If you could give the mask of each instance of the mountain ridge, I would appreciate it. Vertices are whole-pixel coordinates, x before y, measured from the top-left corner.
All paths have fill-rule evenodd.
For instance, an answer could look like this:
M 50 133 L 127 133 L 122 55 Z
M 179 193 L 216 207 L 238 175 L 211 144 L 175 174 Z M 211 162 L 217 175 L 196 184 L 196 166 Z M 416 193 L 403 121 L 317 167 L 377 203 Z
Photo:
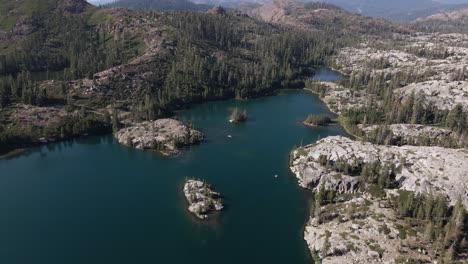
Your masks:
M 397 31 L 402 30 L 402 28 L 382 19 L 372 18 L 353 13 L 331 4 L 325 3 L 303 3 L 292 0 L 275 0 L 272 2 L 266 3 L 247 11 L 250 16 L 258 18 L 270 23 L 285 25 L 307 30 L 330 30 L 344 34 L 350 33 L 379 34 L 380 32 Z
M 439 13 L 415 20 L 411 24 L 422 30 L 434 32 L 435 31 L 450 33 L 461 33 L 468 34 L 468 5 L 467 7 L 456 11 L 444 12 Z
M 197 4 L 192 2 L 188 0 L 118 0 L 111 3 L 109 3 L 105 6 L 110 7 L 123 7 L 138 10 L 148 10 L 171 11 L 180 11 L 184 10 L 193 11 L 207 11 L 213 6 L 206 4 Z

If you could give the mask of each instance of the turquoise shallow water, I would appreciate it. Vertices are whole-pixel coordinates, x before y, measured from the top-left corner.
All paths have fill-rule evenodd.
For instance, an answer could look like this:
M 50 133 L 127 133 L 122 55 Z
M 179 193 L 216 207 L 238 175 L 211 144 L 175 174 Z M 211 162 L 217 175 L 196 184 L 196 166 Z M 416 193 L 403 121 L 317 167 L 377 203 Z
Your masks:
M 129 149 L 119 145 L 109 136 L 76 140 L 35 148 L 16 158 L 0 161 L 0 263 L 12 264 L 117 263 L 306 263 L 312 262 L 301 233 L 309 211 L 308 193 L 297 186 L 296 180 L 288 168 L 288 155 L 291 148 L 331 135 L 345 134 L 340 126 L 314 129 L 304 127 L 301 123 L 309 113 L 329 113 L 325 106 L 314 96 L 304 91 L 284 92 L 277 96 L 245 101 L 234 100 L 202 104 L 177 114 L 180 119 L 189 121 L 206 134 L 206 142 L 188 149 L 179 157 L 165 158 L 153 153 Z M 197 220 L 187 213 L 181 187 L 186 177 L 194 177 L 206 180 L 225 196 L 226 210 L 205 223 Z M 249 121 L 244 124 L 234 125 L 227 122 L 228 110 L 237 105 L 249 112 Z

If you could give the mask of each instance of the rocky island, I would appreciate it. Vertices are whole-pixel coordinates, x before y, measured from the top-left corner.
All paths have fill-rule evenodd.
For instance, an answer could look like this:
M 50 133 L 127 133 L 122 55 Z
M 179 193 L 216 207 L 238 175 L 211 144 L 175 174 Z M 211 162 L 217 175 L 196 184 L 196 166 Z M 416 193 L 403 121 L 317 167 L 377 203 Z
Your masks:
M 180 152 L 179 148 L 185 146 L 196 144 L 203 140 L 203 134 L 196 130 L 177 120 L 171 119 L 158 119 L 158 120 L 139 123 L 129 127 L 121 129 L 114 134 L 115 137 L 119 143 L 131 147 L 143 150 L 148 149 L 158 151 L 164 155 L 175 155 Z
M 247 121 L 247 117 L 248 117 L 246 110 L 242 111 L 238 108 L 237 107 L 232 110 L 232 111 L 229 118 L 229 122 L 234 123 L 243 122 Z
M 303 124 L 307 126 L 312 127 L 326 126 L 332 122 L 331 118 L 325 115 L 309 115 L 303 123 Z
M 221 195 L 218 193 L 213 191 L 208 183 L 199 180 L 195 180 L 191 179 L 186 181 L 184 185 L 183 190 L 185 196 L 189 204 L 188 211 L 192 213 L 200 219 L 207 219 L 209 214 L 215 211 L 220 211 L 224 208 L 221 202 Z

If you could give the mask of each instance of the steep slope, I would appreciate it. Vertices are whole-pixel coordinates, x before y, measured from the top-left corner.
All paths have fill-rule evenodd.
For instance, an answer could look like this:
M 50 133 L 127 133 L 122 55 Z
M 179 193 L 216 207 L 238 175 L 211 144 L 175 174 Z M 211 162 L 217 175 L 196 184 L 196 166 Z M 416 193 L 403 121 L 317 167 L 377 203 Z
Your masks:
M 352 12 L 360 13 L 361 14 L 376 17 L 390 18 L 390 14 L 406 12 L 410 10 L 414 10 L 422 8 L 426 8 L 439 5 L 437 3 L 431 0 L 413 0 L 409 1 L 405 0 L 395 0 L 391 1 L 379 0 L 326 0 L 325 2 L 337 5 L 346 9 Z
M 6 9 L 1 8 L 0 26 L 0 75 L 11 74 L 15 76 L 19 73 L 26 71 L 35 72 L 52 71 L 56 72 L 71 68 L 67 78 L 76 78 L 91 74 L 95 72 L 124 62 L 139 52 L 138 47 L 141 43 L 129 35 L 122 41 L 115 40 L 112 30 L 108 25 L 113 17 L 110 10 L 99 9 L 83 0 L 49 0 L 45 1 L 23 0 L 16 1 L 2 0 L 0 5 Z M 124 46 L 126 50 L 116 51 Z
M 196 4 L 190 1 L 186 0 L 118 0 L 114 2 L 107 5 L 113 7 L 124 7 L 137 10 L 173 10 L 171 11 L 181 10 L 202 11 L 206 11 L 211 8 L 211 5 L 203 4 Z
M 417 9 L 407 11 L 398 13 L 392 13 L 389 19 L 397 21 L 406 22 L 416 20 L 420 18 L 424 18 L 436 14 L 441 13 L 452 12 L 457 11 L 461 9 L 468 8 L 468 3 L 463 3 L 459 4 L 443 4 L 435 6 L 425 7 L 423 6 Z
M 96 127 L 110 129 L 111 120 L 110 113 L 113 113 L 114 127 L 118 127 L 118 120 L 128 123 L 155 119 L 169 114 L 174 110 L 195 102 L 232 97 L 249 97 L 271 93 L 279 87 L 294 87 L 302 84 L 300 77 L 310 73 L 312 66 L 324 63 L 324 59 L 332 52 L 333 46 L 327 44 L 329 37 L 321 33 L 301 32 L 261 22 L 238 12 L 225 12 L 220 7 L 208 13 L 191 12 L 152 13 L 132 11 L 120 8 L 96 8 L 83 1 L 51 0 L 50 9 L 44 11 L 44 15 L 16 16 L 9 31 L 5 31 L 0 54 L 0 152 L 33 143 L 62 139 L 94 132 Z M 11 28 L 19 27 L 21 19 L 30 19 L 34 26 L 27 32 L 21 34 Z M 83 9 L 69 8 L 67 3 L 83 3 Z M 24 0 L 29 6 L 36 0 Z M 15 5 L 18 11 L 22 5 Z
M 81 0 L 73 1 L 67 1 L 47 0 L 39 2 L 40 1 L 22 0 L 15 1 L 7 0 L 1 0 L 0 3 L 1 8 L 0 11 L 0 29 L 5 32 L 11 31 L 16 32 L 20 31 L 21 22 L 25 20 L 32 20 L 34 19 L 39 20 L 46 17 L 47 14 L 54 13 L 54 11 L 63 11 L 68 13 L 77 14 L 85 12 L 91 8 L 92 6 L 85 1 Z
M 390 1 L 380 0 L 325 0 L 321 1 L 311 0 L 304 0 L 303 2 L 321 2 L 338 6 L 350 12 L 377 18 L 382 18 L 394 21 L 411 21 L 420 18 L 429 16 L 436 13 L 454 11 L 467 6 L 468 0 L 450 1 L 424 0 L 413 0 L 409 1 L 401 0 Z M 198 0 L 193 2 L 206 4 L 221 5 L 231 7 L 237 9 L 243 9 L 247 3 L 256 5 L 271 2 L 270 0 L 252 0 L 248 1 L 234 0 Z
M 451 12 L 444 12 L 432 15 L 428 17 L 419 19 L 413 22 L 413 25 L 416 25 L 420 29 L 427 31 L 433 31 L 451 33 L 468 33 L 468 8 L 464 8 L 459 10 Z
M 339 6 L 349 11 L 372 17 L 378 17 L 388 19 L 394 21 L 409 21 L 428 16 L 438 13 L 443 12 L 455 11 L 468 5 L 468 1 L 464 0 L 458 1 L 447 1 L 425 0 L 413 0 L 409 1 L 403 0 L 386 1 L 384 0 L 326 0 L 325 2 Z
M 399 30 L 399 29 L 387 21 L 365 17 L 346 11 L 333 5 L 322 3 L 305 3 L 289 0 L 274 0 L 273 2 L 264 4 L 248 12 L 249 15 L 259 18 L 269 23 L 280 24 L 308 30 L 316 30 L 331 31 L 343 34 L 355 33 L 364 34 L 375 34 L 386 33 Z

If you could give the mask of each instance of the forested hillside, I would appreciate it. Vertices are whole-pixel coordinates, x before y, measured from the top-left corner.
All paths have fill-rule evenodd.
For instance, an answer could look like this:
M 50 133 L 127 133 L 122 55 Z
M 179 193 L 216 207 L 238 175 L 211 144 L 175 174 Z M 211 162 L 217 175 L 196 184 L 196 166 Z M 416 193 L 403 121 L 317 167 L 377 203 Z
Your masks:
M 49 0 L 48 5 L 38 8 L 33 0 L 13 1 L 4 1 L 8 7 L 7 16 L 2 18 L 1 28 L 0 73 L 1 123 L 0 132 L 3 151 L 37 141 L 42 138 L 60 139 L 102 129 L 110 129 L 112 120 L 119 118 L 118 113 L 127 113 L 125 119 L 132 120 L 151 119 L 168 114 L 173 110 L 198 101 L 232 97 L 248 97 L 271 93 L 277 88 L 301 86 L 301 76 L 311 73 L 313 65 L 321 65 L 333 51 L 338 42 L 327 31 L 305 32 L 273 25 L 258 21 L 238 12 L 211 14 L 185 12 L 167 13 L 152 13 L 134 12 L 123 9 L 99 9 L 82 1 L 60 0 Z M 54 111 L 60 111 L 59 118 L 54 118 L 49 122 L 38 122 Z M 31 120 L 30 116 L 39 116 L 38 120 Z
M 56 78 L 69 80 L 89 76 L 98 71 L 126 62 L 130 58 L 135 56 L 142 51 L 142 44 L 140 40 L 129 37 L 124 40 L 115 39 L 105 25 L 109 14 L 83 1 L 65 1 L 50 0 L 46 3 L 27 0 L 17 1 L 2 0 L 1 6 L 7 6 L 3 11 L 0 26 L 3 30 L 0 35 L 0 74 L 8 85 L 17 87 L 10 81 L 26 74 L 35 73 L 33 77 L 27 79 L 52 79 L 52 75 Z

